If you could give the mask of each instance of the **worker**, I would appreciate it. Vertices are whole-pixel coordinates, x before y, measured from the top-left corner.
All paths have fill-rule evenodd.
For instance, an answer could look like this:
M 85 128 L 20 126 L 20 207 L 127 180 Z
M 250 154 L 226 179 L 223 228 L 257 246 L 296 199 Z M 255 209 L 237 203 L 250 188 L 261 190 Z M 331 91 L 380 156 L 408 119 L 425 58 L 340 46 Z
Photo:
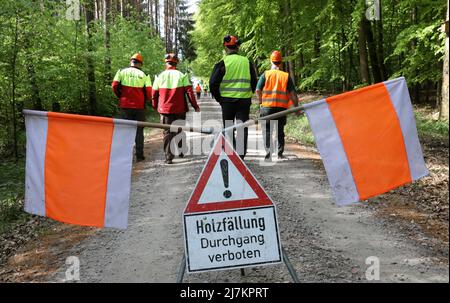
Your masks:
M 280 51 L 273 51 L 270 58 L 271 64 L 271 70 L 267 71 L 261 75 L 257 85 L 256 94 L 259 100 L 260 108 L 260 117 L 262 117 L 277 113 L 286 110 L 292 104 L 297 107 L 298 105 L 298 99 L 292 79 L 289 74 L 281 70 L 281 66 L 283 59 Z M 265 159 L 270 161 L 272 153 L 271 146 L 273 126 L 271 121 L 263 121 L 262 126 L 262 131 L 266 154 Z M 285 137 L 284 128 L 286 124 L 286 115 L 277 119 L 278 159 L 284 159 Z M 300 115 L 300 112 L 296 112 L 296 115 Z
M 177 70 L 177 65 L 179 61 L 177 54 L 169 53 L 165 55 L 165 63 L 166 69 L 155 78 L 152 97 L 153 101 L 152 106 L 160 115 L 160 119 L 161 123 L 171 125 L 176 121 L 178 126 L 180 121 L 183 125 L 186 118 L 186 114 L 189 110 L 186 97 L 196 112 L 200 112 L 191 83 L 188 76 Z M 164 131 L 164 139 L 165 163 L 172 164 L 175 156 L 175 145 L 172 141 L 176 135 L 181 134 L 181 139 L 177 144 L 180 158 L 184 157 L 184 148 L 183 143 L 185 143 L 185 133 L 180 130 L 176 133 L 168 129 Z
M 212 94 L 216 101 L 220 103 L 222 110 L 222 115 L 224 127 L 233 126 L 234 123 L 242 123 L 248 121 L 249 117 L 252 95 L 256 89 L 257 79 L 256 71 L 253 64 L 245 57 L 238 54 L 241 42 L 236 36 L 226 35 L 223 40 L 223 44 L 226 54 L 225 58 L 215 65 L 210 79 L 209 86 Z M 233 138 L 233 146 L 243 160 L 247 152 L 248 128 L 238 129 L 236 138 L 233 131 L 226 134 L 228 138 Z
M 196 87 L 196 91 L 197 99 L 200 99 L 201 98 L 201 94 L 202 90 L 200 84 L 198 83 Z
M 152 87 L 151 78 L 142 71 L 143 61 L 143 56 L 139 53 L 135 53 L 130 59 L 130 66 L 119 70 L 116 74 L 112 83 L 112 87 L 114 94 L 119 98 L 120 118 L 130 120 L 145 121 L 145 102 L 151 102 Z M 137 127 L 135 142 L 135 153 L 137 162 L 145 160 L 144 153 L 144 136 L 143 127 Z

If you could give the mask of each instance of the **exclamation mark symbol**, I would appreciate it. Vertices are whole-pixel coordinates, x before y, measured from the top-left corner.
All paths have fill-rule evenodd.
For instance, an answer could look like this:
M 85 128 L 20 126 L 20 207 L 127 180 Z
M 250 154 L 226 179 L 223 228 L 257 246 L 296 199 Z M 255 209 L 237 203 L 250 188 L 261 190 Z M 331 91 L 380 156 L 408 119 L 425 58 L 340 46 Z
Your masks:
M 225 190 L 223 194 L 225 198 L 229 199 L 232 195 L 231 191 L 229 189 L 228 191 L 229 183 L 229 178 L 228 161 L 224 159 L 220 161 L 220 163 L 222 174 L 224 185 L 227 190 Z

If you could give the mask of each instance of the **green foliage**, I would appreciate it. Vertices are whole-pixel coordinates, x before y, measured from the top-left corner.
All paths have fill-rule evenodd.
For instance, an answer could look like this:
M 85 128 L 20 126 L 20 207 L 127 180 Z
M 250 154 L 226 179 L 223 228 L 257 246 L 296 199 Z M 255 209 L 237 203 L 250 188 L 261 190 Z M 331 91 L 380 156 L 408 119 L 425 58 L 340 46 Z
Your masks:
M 392 38 L 393 50 L 387 60 L 396 66 L 396 70 L 393 73 L 392 78 L 401 75 L 405 76 L 409 83 L 415 83 L 420 84 L 428 81 L 437 82 L 442 79 L 442 65 L 444 53 L 444 48 L 445 34 L 440 31 L 440 27 L 445 17 L 445 9 L 446 5 L 445 1 L 401 1 L 397 8 L 398 11 L 393 14 L 392 18 L 397 18 L 404 15 L 402 21 L 393 19 L 390 21 L 399 26 L 396 36 Z M 416 16 L 412 13 L 415 8 Z
M 9 227 L 12 222 L 17 222 L 27 216 L 23 213 L 24 177 L 25 172 L 24 169 L 24 161 L 19 161 L 18 163 L 12 162 L 8 162 L 0 163 L 0 235 Z
M 18 137 L 18 147 L 23 154 L 24 142 L 24 124 L 21 112 L 23 108 L 36 108 L 39 99 L 43 110 L 51 110 L 56 103 L 62 112 L 79 113 L 85 114 L 89 111 L 86 55 L 91 55 L 94 63 L 96 84 L 97 115 L 106 116 L 114 116 L 117 112 L 117 99 L 112 92 L 110 85 L 117 70 L 127 66 L 131 55 L 136 52 L 141 52 L 144 58 L 143 70 L 153 77 L 164 68 L 163 58 L 165 49 L 161 38 L 154 35 L 152 30 L 144 20 L 137 18 L 124 18 L 116 14 L 108 27 L 110 34 L 110 48 L 108 53 L 104 43 L 104 21 L 94 20 L 91 42 L 94 50 L 88 54 L 87 49 L 87 36 L 84 15 L 77 21 L 66 19 L 67 6 L 64 1 L 2 0 L 0 18 L 0 93 L 2 97 L 0 104 L 0 155 L 12 156 L 14 148 L 13 138 Z M 111 60 L 111 70 L 106 70 L 105 59 L 108 55 Z M 13 125 L 14 121 L 18 122 L 15 131 Z
M 315 142 L 314 137 L 307 118 L 305 115 L 297 116 L 290 114 L 287 118 L 287 123 L 285 127 L 285 133 L 287 138 L 295 142 L 308 146 L 314 146 Z M 250 119 L 257 119 L 259 115 L 259 109 L 260 107 L 258 103 L 252 103 L 250 110 Z
M 303 145 L 310 146 L 315 146 L 315 141 L 307 118 L 304 114 L 300 117 L 290 115 L 288 119 L 285 129 L 286 134 L 287 138 L 291 139 Z
M 420 137 L 424 137 L 436 139 L 446 141 L 448 142 L 449 138 L 449 124 L 447 121 L 435 120 L 428 115 L 416 110 L 415 112 L 417 127 L 418 132 Z
M 304 90 L 326 91 L 334 93 L 354 89 L 368 84 L 362 82 L 358 65 L 360 61 L 358 43 L 358 37 L 361 21 L 367 9 L 364 0 L 320 0 L 316 1 L 298 0 L 254 0 L 248 1 L 202 0 L 199 5 L 199 11 L 196 17 L 196 25 L 193 35 L 198 52 L 198 57 L 193 64 L 193 70 L 198 77 L 209 77 L 214 63 L 221 59 L 223 55 L 221 42 L 224 34 L 237 34 L 244 42 L 241 48 L 242 52 L 256 62 L 261 72 L 268 67 L 268 57 L 273 50 L 277 49 L 289 54 L 286 59 L 293 65 L 295 80 L 299 89 Z M 442 80 L 442 64 L 444 52 L 444 35 L 438 30 L 445 17 L 446 0 L 424 0 L 404 1 L 384 0 L 382 4 L 382 21 L 369 22 L 376 46 L 377 54 L 386 67 L 387 76 L 393 78 L 401 75 L 405 76 L 409 84 L 422 84 L 428 81 L 435 86 Z M 369 59 L 369 70 L 373 73 L 378 67 Z M 380 39 L 380 32 L 384 38 Z

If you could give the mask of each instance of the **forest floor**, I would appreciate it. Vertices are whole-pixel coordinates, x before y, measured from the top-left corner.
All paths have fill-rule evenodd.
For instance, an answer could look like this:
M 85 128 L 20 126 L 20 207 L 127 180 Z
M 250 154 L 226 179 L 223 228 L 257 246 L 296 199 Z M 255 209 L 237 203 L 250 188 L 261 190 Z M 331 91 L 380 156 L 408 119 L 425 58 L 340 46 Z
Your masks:
M 365 282 L 366 258 L 376 256 L 380 261 L 380 282 L 448 282 L 448 139 L 421 137 L 425 159 L 431 175 L 415 183 L 362 203 L 340 208 L 335 206 L 320 157 L 313 147 L 299 144 L 293 141 L 286 146 L 287 159 L 269 167 L 259 165 L 263 156 L 262 151 L 250 150 L 246 163 L 276 204 L 282 244 L 302 282 Z M 68 267 L 65 263 L 68 256 L 77 256 L 80 260 L 81 282 L 175 282 L 184 251 L 181 218 L 182 212 L 205 162 L 207 156 L 189 156 L 183 159 L 176 159 L 172 167 L 163 163 L 162 139 L 161 131 L 153 130 L 146 136 L 146 161 L 136 164 L 133 171 L 129 226 L 125 231 L 81 227 L 62 224 L 48 219 L 34 217 L 11 232 L 0 237 L 0 252 L 4 257 L 0 270 L 0 282 L 63 282 Z M 281 265 L 250 268 L 243 277 L 238 270 L 233 270 L 186 275 L 185 282 L 287 282 L 291 280 L 285 266 Z M 203 109 L 202 119 L 218 119 L 220 110 L 213 100 L 204 98 L 200 104 Z M 250 140 L 260 140 L 259 130 L 250 129 Z M 193 135 L 192 140 L 200 139 Z

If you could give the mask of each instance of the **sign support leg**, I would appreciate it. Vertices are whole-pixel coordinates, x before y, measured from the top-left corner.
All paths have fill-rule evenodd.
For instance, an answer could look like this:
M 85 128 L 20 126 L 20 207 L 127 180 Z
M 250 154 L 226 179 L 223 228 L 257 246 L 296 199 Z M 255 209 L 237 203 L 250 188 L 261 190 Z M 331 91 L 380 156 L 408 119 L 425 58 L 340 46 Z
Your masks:
M 282 248 L 283 260 L 295 284 L 296 283 L 300 283 L 297 273 L 289 259 L 286 252 L 282 246 Z M 175 283 L 181 283 L 183 282 L 186 266 L 186 259 L 184 253 L 183 256 L 180 266 L 177 278 L 177 282 Z M 245 276 L 245 269 L 241 267 L 240 272 L 241 270 L 241 276 Z
M 184 276 L 186 267 L 186 258 L 184 253 L 183 256 L 180 266 L 180 267 L 177 278 L 177 282 L 175 283 L 182 283 L 183 281 Z
M 300 283 L 300 281 L 298 277 L 297 273 L 289 259 L 286 253 L 286 252 L 282 246 L 282 248 L 283 260 L 295 284 L 296 283 Z

